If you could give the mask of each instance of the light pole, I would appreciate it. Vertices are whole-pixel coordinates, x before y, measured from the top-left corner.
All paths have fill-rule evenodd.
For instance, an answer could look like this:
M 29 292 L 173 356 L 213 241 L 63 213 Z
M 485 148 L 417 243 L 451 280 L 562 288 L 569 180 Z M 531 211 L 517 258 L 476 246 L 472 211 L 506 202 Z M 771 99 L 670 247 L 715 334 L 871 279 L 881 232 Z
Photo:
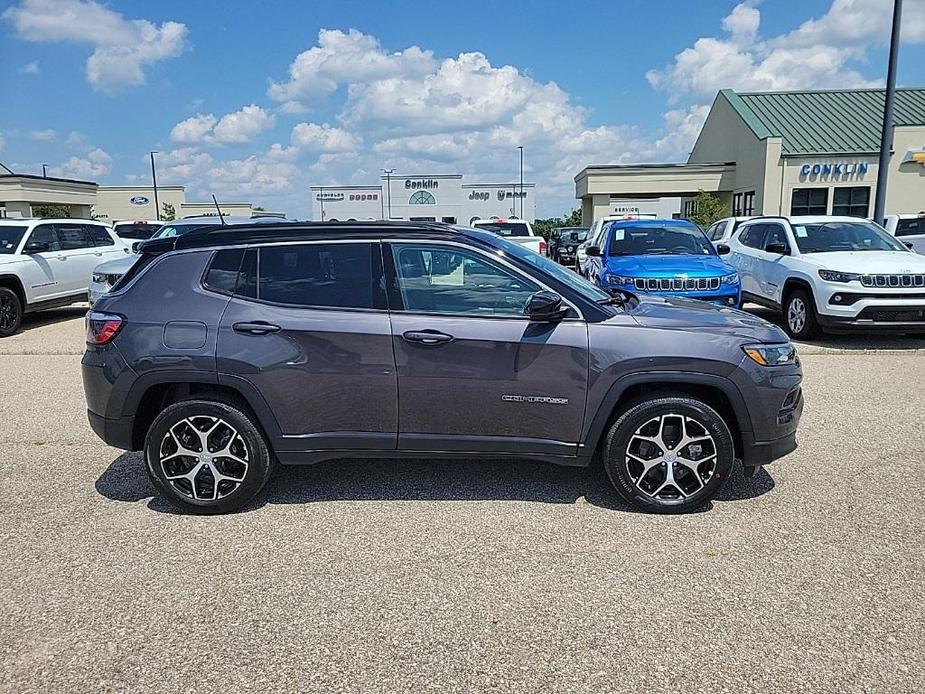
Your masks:
M 44 163 L 42 165 L 42 174 L 43 178 L 47 178 L 47 174 L 46 169 L 47 165 L 48 164 Z
M 390 177 L 392 173 L 394 173 L 395 169 L 382 168 L 381 171 L 386 175 L 387 183 L 387 202 L 388 214 L 387 219 L 391 221 L 391 192 Z
M 523 162 L 524 146 L 518 146 L 519 153 L 520 157 L 520 218 L 524 219 L 523 202 L 524 191 L 523 170 Z
M 160 220 L 160 209 L 158 200 L 157 179 L 156 181 L 155 155 L 158 151 L 151 151 L 150 154 L 152 176 L 155 208 L 156 210 L 156 220 Z
M 902 4 L 902 0 L 894 0 L 891 41 L 890 46 L 881 139 L 873 220 L 880 224 L 884 223 L 886 189 L 890 157 L 890 153 L 893 143 L 893 120 L 897 56 L 899 45 Z

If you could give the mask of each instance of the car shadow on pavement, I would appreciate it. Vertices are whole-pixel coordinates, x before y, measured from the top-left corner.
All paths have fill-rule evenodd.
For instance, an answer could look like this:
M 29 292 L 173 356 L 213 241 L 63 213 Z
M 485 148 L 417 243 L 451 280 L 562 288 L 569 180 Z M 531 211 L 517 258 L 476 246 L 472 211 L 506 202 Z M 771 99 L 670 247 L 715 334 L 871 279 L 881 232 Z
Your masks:
M 43 310 L 25 314 L 22 318 L 22 322 L 20 327 L 16 334 L 45 326 L 80 318 L 83 318 L 89 309 L 88 303 L 81 303 L 61 308 Z
M 244 511 L 255 510 L 267 504 L 299 504 L 336 501 L 518 501 L 564 504 L 589 504 L 603 509 L 626 512 L 637 512 L 624 502 L 612 488 L 600 462 L 584 468 L 566 467 L 529 461 L 488 459 L 466 460 L 343 459 L 303 466 L 279 466 L 263 491 Z M 98 478 L 95 487 L 100 494 L 115 501 L 136 502 L 149 499 L 148 508 L 157 512 L 178 513 L 174 507 L 158 496 L 148 480 L 140 453 L 123 453 Z M 751 479 L 744 476 L 742 467 L 738 463 L 715 501 L 732 502 L 757 497 L 774 489 L 774 479 L 762 468 Z M 712 510 L 711 502 L 703 507 L 700 512 Z
M 881 332 L 877 333 L 871 332 L 864 333 L 824 334 L 813 341 L 806 341 L 801 344 L 817 347 L 844 350 L 908 350 L 925 349 L 925 338 L 901 333 Z M 754 304 L 748 304 L 745 310 L 776 325 L 783 330 L 783 316 L 777 311 Z

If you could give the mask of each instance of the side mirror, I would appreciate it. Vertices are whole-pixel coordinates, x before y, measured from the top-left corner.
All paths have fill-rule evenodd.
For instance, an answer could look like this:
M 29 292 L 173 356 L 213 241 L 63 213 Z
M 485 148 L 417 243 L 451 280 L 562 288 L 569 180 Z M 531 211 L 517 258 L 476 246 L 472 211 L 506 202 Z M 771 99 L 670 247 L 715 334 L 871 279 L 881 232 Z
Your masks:
M 41 253 L 50 251 L 50 244 L 43 241 L 28 241 L 22 251 L 27 254 Z
M 731 247 L 724 243 L 720 243 L 716 245 L 716 250 L 719 255 L 723 255 L 731 253 Z
M 585 252 L 588 257 L 598 257 L 602 256 L 600 247 L 596 245 L 592 245 L 587 248 Z
M 914 244 L 911 242 L 903 242 L 906 247 L 911 250 L 915 249 L 914 248 Z
M 766 244 L 764 250 L 767 252 L 782 255 L 789 255 L 789 248 L 786 243 L 780 242 L 773 242 Z
M 138 253 L 139 251 L 140 241 L 136 241 L 131 244 L 131 249 L 133 253 Z
M 568 314 L 568 308 L 562 305 L 562 297 L 553 292 L 544 290 L 536 293 L 531 296 L 525 308 L 525 314 L 529 317 L 531 321 L 542 322 L 554 322 L 562 319 Z

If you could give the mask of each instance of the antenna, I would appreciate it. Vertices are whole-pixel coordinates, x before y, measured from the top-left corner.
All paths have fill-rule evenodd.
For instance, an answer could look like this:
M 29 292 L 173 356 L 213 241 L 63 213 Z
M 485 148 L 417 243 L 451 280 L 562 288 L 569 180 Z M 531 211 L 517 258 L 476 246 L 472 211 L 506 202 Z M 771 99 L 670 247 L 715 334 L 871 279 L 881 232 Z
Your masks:
M 226 224 L 226 223 L 219 205 L 217 202 L 216 195 L 212 194 L 213 201 L 221 221 L 222 226 Z

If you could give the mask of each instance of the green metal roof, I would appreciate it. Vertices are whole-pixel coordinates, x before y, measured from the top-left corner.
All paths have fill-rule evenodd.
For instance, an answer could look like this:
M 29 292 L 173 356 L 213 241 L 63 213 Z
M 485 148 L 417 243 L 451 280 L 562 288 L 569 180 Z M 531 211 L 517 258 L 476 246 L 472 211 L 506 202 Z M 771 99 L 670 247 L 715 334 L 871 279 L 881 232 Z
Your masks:
M 876 89 L 863 90 L 842 90 L 740 93 L 725 89 L 721 93 L 760 140 L 773 137 L 782 137 L 782 155 L 788 155 L 877 153 L 879 149 L 885 91 Z M 895 126 L 925 126 L 925 89 L 897 89 L 896 94 L 894 120 Z

